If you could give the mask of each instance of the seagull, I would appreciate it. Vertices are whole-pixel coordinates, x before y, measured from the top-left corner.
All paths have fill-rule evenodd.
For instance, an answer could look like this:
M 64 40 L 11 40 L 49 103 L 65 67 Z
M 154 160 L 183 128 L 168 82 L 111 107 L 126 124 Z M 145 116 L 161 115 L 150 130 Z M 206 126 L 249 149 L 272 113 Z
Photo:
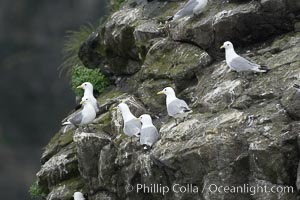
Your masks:
M 62 124 L 63 125 L 73 125 L 76 127 L 86 126 L 91 123 L 92 123 L 96 116 L 96 112 L 90 99 L 86 98 L 79 103 L 82 105 L 83 105 L 83 109 L 69 118 L 67 121 Z
M 84 94 L 82 98 L 82 100 L 88 98 L 92 104 L 97 114 L 98 111 L 99 113 L 99 106 L 97 101 L 93 94 L 93 85 L 89 82 L 84 82 L 84 84 L 83 82 L 80 86 L 76 87 L 84 90 Z
M 262 72 L 267 72 L 268 70 L 266 67 L 253 63 L 238 55 L 235 51 L 232 43 L 228 41 L 227 41 L 219 48 L 225 48 L 225 56 L 227 65 L 233 70 L 239 72 L 243 72 L 250 71 L 259 72 L 264 73 Z
M 130 137 L 134 136 L 139 137 L 140 132 L 141 128 L 141 124 L 138 118 L 135 117 L 131 112 L 127 104 L 123 103 L 121 103 L 116 107 L 112 109 L 116 109 L 114 110 L 118 109 L 121 113 L 123 118 L 124 124 L 123 130 L 126 135 Z
M 193 112 L 192 111 L 184 100 L 179 99 L 176 97 L 174 89 L 170 87 L 166 87 L 161 91 L 156 94 L 165 94 L 166 96 L 166 102 L 168 115 L 176 119 L 175 120 L 176 126 L 177 124 L 177 119 L 185 119 L 189 113 Z
M 155 126 L 153 125 L 151 116 L 147 114 L 144 114 L 139 117 L 139 118 L 142 124 L 141 131 L 140 139 L 140 143 L 141 145 L 145 145 L 145 149 L 147 149 L 146 145 L 147 146 L 149 146 L 151 148 L 154 143 L 158 140 L 159 136 L 158 132 Z
M 296 90 L 300 92 L 300 85 L 296 84 L 293 85 L 293 86 Z
M 173 20 L 177 20 L 186 16 L 198 15 L 202 13 L 207 5 L 208 1 L 209 0 L 190 0 L 184 5 L 185 6 L 181 9 L 173 16 Z
M 73 196 L 74 198 L 74 200 L 85 200 L 84 195 L 80 192 L 75 192 Z

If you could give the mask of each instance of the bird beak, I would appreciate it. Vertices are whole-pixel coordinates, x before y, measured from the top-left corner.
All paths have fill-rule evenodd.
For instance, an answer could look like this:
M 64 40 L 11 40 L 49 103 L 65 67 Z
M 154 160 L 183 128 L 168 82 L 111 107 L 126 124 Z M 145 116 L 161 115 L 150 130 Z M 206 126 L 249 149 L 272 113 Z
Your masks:
M 224 45 L 223 45 L 219 48 L 222 49 L 224 48 Z
M 163 93 L 165 92 L 161 91 L 156 94 L 160 95 L 158 94 L 165 94 Z
M 76 88 L 78 89 L 83 89 L 83 86 L 81 85 Z
M 141 121 L 141 119 L 140 118 L 136 118 L 137 121 Z
M 83 100 L 80 102 L 81 106 L 84 102 L 84 100 Z
M 119 108 L 117 107 L 113 107 L 112 110 L 117 110 Z

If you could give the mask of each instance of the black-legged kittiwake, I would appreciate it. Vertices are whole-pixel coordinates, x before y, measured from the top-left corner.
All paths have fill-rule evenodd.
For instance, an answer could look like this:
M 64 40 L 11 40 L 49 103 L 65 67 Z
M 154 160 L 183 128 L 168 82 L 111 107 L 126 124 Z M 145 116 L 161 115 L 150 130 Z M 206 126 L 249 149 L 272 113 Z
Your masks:
M 225 48 L 225 56 L 227 65 L 233 70 L 239 72 L 253 71 L 256 72 L 267 72 L 268 70 L 266 67 L 253 63 L 238 55 L 235 51 L 232 43 L 228 41 L 226 43 L 225 41 L 222 47 L 221 45 L 221 48 Z
M 80 192 L 75 192 L 73 196 L 74 198 L 74 200 L 85 200 L 84 195 Z
M 153 125 L 151 116 L 147 114 L 144 114 L 139 117 L 139 118 L 142 123 L 140 139 L 140 144 L 142 145 L 146 145 L 150 147 L 158 140 L 159 136 L 158 132 L 155 126 Z
M 61 125 L 73 125 L 77 127 L 79 127 L 87 125 L 91 123 L 92 123 L 96 116 L 96 112 L 94 108 L 92 103 L 89 98 L 85 98 L 79 103 L 83 105 L 83 109 L 72 116 L 65 122 Z
M 88 98 L 92 104 L 96 112 L 96 114 L 99 110 L 99 106 L 96 98 L 94 97 L 93 92 L 93 85 L 89 82 L 85 82 L 83 83 L 79 86 L 76 88 L 80 88 L 84 90 L 84 94 L 82 98 L 82 100 Z
M 161 91 L 156 94 L 165 94 L 166 96 L 166 102 L 168 115 L 174 118 L 177 125 L 177 119 L 185 119 L 183 118 L 187 117 L 188 113 L 191 113 L 192 111 L 184 100 L 179 99 L 176 97 L 174 89 L 170 87 L 166 87 Z
M 173 17 L 173 20 L 177 20 L 186 16 L 190 16 L 197 15 L 201 14 L 207 5 L 208 0 L 190 0 L 183 6 L 185 7 L 181 8 Z
M 121 112 L 124 124 L 123 130 L 126 135 L 130 137 L 132 136 L 136 136 L 139 137 L 140 132 L 141 128 L 141 124 L 138 118 L 135 117 L 131 112 L 127 104 L 123 103 L 121 103 L 116 107 L 113 109 L 117 109 Z

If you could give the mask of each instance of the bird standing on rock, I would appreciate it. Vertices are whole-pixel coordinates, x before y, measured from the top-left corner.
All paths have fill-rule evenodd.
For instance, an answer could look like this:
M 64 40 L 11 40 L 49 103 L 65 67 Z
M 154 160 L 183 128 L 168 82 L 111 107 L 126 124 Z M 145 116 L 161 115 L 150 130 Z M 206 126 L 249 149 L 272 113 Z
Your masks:
M 151 116 L 147 114 L 144 114 L 139 117 L 139 118 L 142 123 L 140 139 L 140 143 L 141 145 L 145 145 L 151 148 L 154 143 L 158 140 L 159 136 L 158 132 L 155 126 L 153 125 Z M 146 146 L 145 148 L 147 148 Z
M 135 136 L 139 137 L 140 132 L 141 128 L 141 124 L 139 120 L 132 114 L 127 104 L 123 103 L 121 103 L 116 107 L 112 109 L 117 109 L 121 112 L 124 123 L 124 127 L 123 130 L 126 135 L 130 137 Z
M 184 100 L 179 99 L 176 97 L 174 89 L 170 87 L 166 87 L 161 91 L 156 94 L 165 94 L 166 96 L 166 103 L 168 115 L 174 118 L 177 126 L 177 119 L 185 119 L 189 113 L 193 112 L 192 111 Z
M 88 98 L 92 104 L 96 112 L 96 114 L 99 110 L 97 99 L 94 97 L 93 92 L 93 85 L 89 82 L 84 82 L 84 84 L 83 82 L 80 86 L 76 87 L 84 90 L 84 94 L 82 98 L 82 100 Z
M 245 72 L 250 71 L 259 72 L 264 73 L 262 72 L 267 72 L 268 70 L 266 67 L 253 63 L 238 55 L 235 51 L 232 43 L 228 41 L 227 42 L 223 42 L 225 43 L 219 48 L 225 48 L 225 56 L 227 65 L 233 70 L 239 72 Z
M 75 192 L 73 196 L 74 198 L 74 200 L 85 200 L 84 195 L 80 192 Z
M 89 98 L 84 98 L 80 103 L 82 106 L 83 104 L 83 109 L 79 112 L 72 116 L 65 122 L 61 125 L 73 125 L 76 127 L 85 126 L 89 126 L 87 125 L 93 122 L 93 121 L 96 117 L 96 112 L 94 108 L 92 103 Z
M 173 17 L 172 19 L 175 20 L 177 20 L 186 16 L 189 16 L 198 15 L 202 13 L 207 5 L 208 1 L 209 0 L 189 0 L 184 6 L 184 7 L 177 12 Z

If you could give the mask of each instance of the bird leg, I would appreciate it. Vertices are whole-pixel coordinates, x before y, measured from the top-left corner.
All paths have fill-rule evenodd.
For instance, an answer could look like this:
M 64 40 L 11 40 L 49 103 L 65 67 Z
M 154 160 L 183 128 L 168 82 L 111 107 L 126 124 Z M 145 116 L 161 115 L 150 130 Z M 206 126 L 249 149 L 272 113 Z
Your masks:
M 176 118 L 175 117 L 175 121 L 176 127 L 178 124 L 178 122 Z

